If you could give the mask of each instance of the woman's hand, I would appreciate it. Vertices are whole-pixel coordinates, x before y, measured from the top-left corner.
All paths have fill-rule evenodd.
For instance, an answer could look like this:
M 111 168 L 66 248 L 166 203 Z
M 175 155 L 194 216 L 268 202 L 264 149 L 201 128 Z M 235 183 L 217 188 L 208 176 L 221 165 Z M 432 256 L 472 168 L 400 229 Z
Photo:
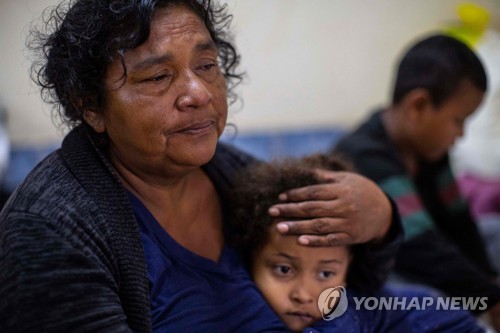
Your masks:
M 490 322 L 494 329 L 498 332 L 500 332 L 500 303 L 497 303 L 496 305 L 491 308 L 488 312 L 490 317 Z
M 329 182 L 327 183 L 290 190 L 280 195 L 280 199 L 283 203 L 272 206 L 269 210 L 270 215 L 284 220 L 277 225 L 278 230 L 284 234 L 293 234 L 300 235 L 299 240 L 301 244 L 313 246 L 325 246 L 344 245 L 377 241 L 382 239 L 388 232 L 392 219 L 392 209 L 388 198 L 376 184 L 364 176 L 349 172 L 337 172 L 322 170 L 317 170 L 318 174 Z

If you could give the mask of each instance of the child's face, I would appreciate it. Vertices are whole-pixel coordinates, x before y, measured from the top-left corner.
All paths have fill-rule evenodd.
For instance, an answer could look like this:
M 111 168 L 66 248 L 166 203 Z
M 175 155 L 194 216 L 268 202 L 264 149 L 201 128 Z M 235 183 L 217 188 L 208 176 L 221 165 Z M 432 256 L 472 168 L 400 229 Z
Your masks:
M 294 331 L 300 331 L 321 318 L 321 313 L 318 308 L 317 303 L 318 298 L 322 291 L 328 288 L 345 285 L 347 271 L 350 260 L 350 255 L 347 247 L 308 247 L 297 244 L 297 236 L 285 236 L 278 233 L 275 226 L 272 224 L 268 241 L 263 248 L 254 253 L 252 271 L 254 280 L 260 290 L 273 309 L 290 329 Z
M 444 156 L 455 142 L 455 140 L 464 134 L 464 123 L 467 117 L 473 113 L 482 101 L 484 94 L 469 81 L 463 81 L 456 92 L 447 100 L 442 105 L 437 108 L 432 105 L 422 111 L 417 121 L 415 128 L 416 132 L 414 145 L 418 154 L 422 158 L 429 161 L 434 161 L 438 160 Z

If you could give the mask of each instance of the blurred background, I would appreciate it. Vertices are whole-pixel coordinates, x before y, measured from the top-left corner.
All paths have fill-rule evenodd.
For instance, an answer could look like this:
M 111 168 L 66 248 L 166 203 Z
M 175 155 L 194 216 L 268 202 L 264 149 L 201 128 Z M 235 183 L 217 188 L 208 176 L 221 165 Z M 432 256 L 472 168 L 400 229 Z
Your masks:
M 390 95 L 395 63 L 403 50 L 418 37 L 458 24 L 457 7 L 465 1 L 452 0 L 227 0 L 230 10 L 234 14 L 233 27 L 237 45 L 242 56 L 242 68 L 247 72 L 247 80 L 237 89 L 242 100 L 231 106 L 229 121 L 236 127 L 229 127 L 224 138 L 263 158 L 279 155 L 299 154 L 328 148 L 341 135 L 356 124 L 376 107 L 387 103 Z M 0 67 L 0 118 L 4 125 L 4 132 L 0 132 L 0 156 L 1 188 L 7 192 L 11 191 L 34 165 L 49 152 L 59 146 L 65 130 L 52 122 L 50 106 L 42 104 L 38 89 L 29 79 L 30 59 L 25 47 L 26 37 L 31 25 L 40 15 L 45 7 L 55 5 L 59 0 L 0 0 L 0 44 L 1 48 Z M 475 0 L 474 3 L 486 9 L 489 14 L 488 29 L 500 31 L 500 0 Z

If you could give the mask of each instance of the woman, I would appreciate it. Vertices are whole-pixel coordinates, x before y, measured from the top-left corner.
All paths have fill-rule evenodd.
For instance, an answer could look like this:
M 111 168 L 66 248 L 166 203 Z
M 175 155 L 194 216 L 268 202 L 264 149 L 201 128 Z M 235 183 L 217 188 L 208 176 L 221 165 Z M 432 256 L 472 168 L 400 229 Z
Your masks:
M 140 332 L 177 330 L 258 332 L 283 330 L 284 326 L 271 311 L 251 282 L 239 259 L 224 242 L 224 217 L 228 192 L 234 173 L 255 160 L 235 149 L 218 143 L 227 117 L 227 91 L 240 77 L 236 71 L 238 56 L 226 35 L 229 19 L 224 9 L 208 1 L 176 0 L 77 0 L 52 12 L 48 25 L 54 28 L 40 44 L 45 58 L 36 72 L 38 82 L 58 106 L 62 120 L 72 128 L 59 149 L 38 165 L 12 196 L 0 217 L 0 331 L 115 332 Z M 376 244 L 366 246 L 364 265 L 354 269 L 353 275 L 368 287 L 378 287 L 383 281 L 400 238 L 400 223 L 391 221 L 392 210 L 388 200 L 372 182 L 352 174 L 323 173 L 332 183 L 293 190 L 282 195 L 283 203 L 270 208 L 270 214 L 302 222 L 283 222 L 278 227 L 280 232 L 297 234 L 301 243 L 312 246 L 358 243 L 372 241 Z

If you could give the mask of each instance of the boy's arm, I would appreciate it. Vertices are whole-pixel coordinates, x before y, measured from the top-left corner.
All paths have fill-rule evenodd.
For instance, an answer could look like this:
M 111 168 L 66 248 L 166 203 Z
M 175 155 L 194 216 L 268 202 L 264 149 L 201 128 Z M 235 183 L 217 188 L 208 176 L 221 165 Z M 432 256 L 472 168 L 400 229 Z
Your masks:
M 402 224 L 405 231 L 405 240 L 400 249 L 396 262 L 396 268 L 397 272 L 415 281 L 432 286 L 452 296 L 477 297 L 488 297 L 488 307 L 492 306 L 500 301 L 500 286 L 494 282 L 494 276 L 484 269 L 486 265 L 480 259 L 484 257 L 476 253 L 477 260 L 473 259 L 461 250 L 458 244 L 448 237 L 439 229 L 429 213 L 424 207 L 411 180 L 407 177 L 399 175 L 391 177 L 381 182 L 381 186 L 395 201 L 401 214 Z M 469 236 L 472 241 L 477 239 L 477 246 L 482 246 L 479 236 L 474 229 L 474 225 L 469 225 L 471 221 L 464 221 L 456 220 L 456 227 Z

